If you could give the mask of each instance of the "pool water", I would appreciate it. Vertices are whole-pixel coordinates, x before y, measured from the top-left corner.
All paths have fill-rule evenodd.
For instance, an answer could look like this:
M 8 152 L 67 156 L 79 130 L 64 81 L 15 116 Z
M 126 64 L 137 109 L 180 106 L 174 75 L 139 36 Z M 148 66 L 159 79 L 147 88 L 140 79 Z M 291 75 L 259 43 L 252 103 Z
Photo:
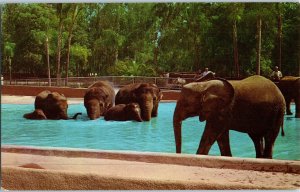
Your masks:
M 117 121 L 106 121 L 102 118 L 95 120 L 89 120 L 87 116 L 83 104 L 71 104 L 68 109 L 69 117 L 78 112 L 84 113 L 75 120 L 28 120 L 23 118 L 23 114 L 32 112 L 35 106 L 31 105 L 1 104 L 1 144 L 23 145 L 32 146 L 62 147 L 81 148 L 105 150 L 126 150 L 137 151 L 160 152 L 175 153 L 175 145 L 172 120 L 176 103 L 161 103 L 159 107 L 158 117 L 152 119 L 148 122 L 141 122 L 127 121 L 123 122 Z M 285 136 L 283 137 L 279 134 L 276 141 L 273 154 L 273 159 L 279 159 L 300 160 L 300 120 L 291 116 L 286 116 L 284 124 Z M 195 154 L 197 150 L 204 128 L 206 122 L 199 122 L 198 117 L 194 117 L 188 119 L 183 122 L 182 133 L 183 138 L 182 153 Z M 241 133 L 234 131 L 230 131 L 230 143 L 233 156 L 240 157 L 255 157 L 255 151 L 253 143 L 247 134 Z M 216 142 L 210 150 L 210 155 L 220 155 L 219 149 Z M 292 108 L 293 112 L 295 108 L 293 104 Z

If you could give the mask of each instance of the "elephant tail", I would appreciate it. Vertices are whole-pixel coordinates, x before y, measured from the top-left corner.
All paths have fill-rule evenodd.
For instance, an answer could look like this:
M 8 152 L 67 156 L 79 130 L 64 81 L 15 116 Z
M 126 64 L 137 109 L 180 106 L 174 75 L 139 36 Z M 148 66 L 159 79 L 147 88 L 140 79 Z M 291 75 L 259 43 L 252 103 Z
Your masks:
M 78 115 L 82 115 L 82 113 L 77 113 L 71 118 L 69 119 L 75 119 L 76 120 Z
M 284 118 L 282 118 L 281 129 L 281 136 L 285 136 L 284 127 Z

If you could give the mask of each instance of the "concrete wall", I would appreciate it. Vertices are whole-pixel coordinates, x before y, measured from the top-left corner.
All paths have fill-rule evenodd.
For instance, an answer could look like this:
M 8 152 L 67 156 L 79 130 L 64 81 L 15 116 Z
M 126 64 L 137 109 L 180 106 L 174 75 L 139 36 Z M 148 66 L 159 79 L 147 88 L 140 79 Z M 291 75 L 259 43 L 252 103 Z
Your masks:
M 63 94 L 67 97 L 74 98 L 83 98 L 86 90 L 85 88 L 78 88 L 58 87 L 47 87 L 27 86 L 17 86 L 3 85 L 1 88 L 1 94 L 7 95 L 11 95 L 30 96 L 35 96 L 44 90 L 55 91 Z M 163 100 L 177 100 L 179 96 L 179 91 L 164 90 L 163 93 Z

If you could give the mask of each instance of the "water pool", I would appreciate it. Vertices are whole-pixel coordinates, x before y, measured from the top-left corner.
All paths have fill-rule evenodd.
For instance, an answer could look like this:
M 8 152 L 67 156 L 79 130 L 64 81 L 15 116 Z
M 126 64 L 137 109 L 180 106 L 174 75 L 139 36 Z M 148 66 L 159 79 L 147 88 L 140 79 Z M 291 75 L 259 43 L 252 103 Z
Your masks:
M 28 120 L 23 118 L 23 114 L 33 111 L 33 105 L 1 104 L 1 144 L 37 146 L 83 148 L 105 150 L 122 150 L 141 151 L 160 152 L 175 153 L 175 145 L 172 122 L 175 103 L 161 103 L 159 107 L 158 117 L 150 120 L 152 121 L 142 123 L 130 121 L 123 122 L 111 121 L 106 121 L 102 118 L 92 121 L 88 119 L 83 104 L 70 104 L 68 112 L 70 117 L 77 112 L 84 113 L 76 120 Z M 300 118 L 297 119 L 292 116 L 285 116 L 285 136 L 283 137 L 279 134 L 275 144 L 273 156 L 274 159 L 279 159 L 300 160 Z M 182 131 L 183 140 L 182 153 L 195 154 L 205 126 L 205 122 L 200 123 L 197 116 L 184 121 Z M 233 156 L 240 157 L 255 157 L 255 151 L 253 143 L 250 139 L 247 134 L 241 133 L 234 131 L 230 131 L 230 142 Z M 219 149 L 216 142 L 210 151 L 209 155 L 220 155 Z M 294 110 L 294 104 L 291 109 Z

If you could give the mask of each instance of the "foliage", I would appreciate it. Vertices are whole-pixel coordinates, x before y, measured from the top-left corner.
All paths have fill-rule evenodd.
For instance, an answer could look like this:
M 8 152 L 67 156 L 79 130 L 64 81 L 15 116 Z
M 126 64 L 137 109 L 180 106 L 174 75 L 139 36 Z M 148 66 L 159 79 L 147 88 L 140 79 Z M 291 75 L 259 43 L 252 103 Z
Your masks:
M 134 61 L 128 59 L 124 61 L 119 61 L 112 67 L 108 69 L 109 71 L 112 75 L 123 76 L 156 76 L 156 73 L 154 67 L 142 63 L 138 63 Z
M 241 77 L 255 74 L 256 62 L 256 21 L 259 16 L 262 20 L 261 74 L 267 76 L 278 61 L 277 36 L 277 16 L 282 15 L 282 70 L 284 75 L 299 75 L 299 61 L 300 5 L 296 3 L 112 3 L 74 4 L 59 3 L 61 4 L 5 4 L 3 11 L 3 64 L 2 69 L 6 74 L 9 70 L 8 57 L 11 61 L 12 72 L 27 73 L 33 76 L 46 76 L 47 72 L 45 38 L 49 38 L 49 53 L 52 76 L 56 75 L 59 66 L 63 78 L 67 75 L 65 71 L 67 60 L 68 50 L 70 50 L 70 61 L 68 69 L 69 76 L 85 76 L 91 73 L 96 73 L 100 75 L 132 75 L 155 76 L 159 75 L 163 72 L 178 71 L 194 71 L 208 67 L 219 75 L 225 77 L 232 77 L 237 73 L 234 58 L 234 48 L 238 49 L 238 60 Z M 58 39 L 61 38 L 61 64 L 57 66 L 58 46 Z M 234 23 L 237 31 L 236 47 L 233 43 L 233 27 Z

